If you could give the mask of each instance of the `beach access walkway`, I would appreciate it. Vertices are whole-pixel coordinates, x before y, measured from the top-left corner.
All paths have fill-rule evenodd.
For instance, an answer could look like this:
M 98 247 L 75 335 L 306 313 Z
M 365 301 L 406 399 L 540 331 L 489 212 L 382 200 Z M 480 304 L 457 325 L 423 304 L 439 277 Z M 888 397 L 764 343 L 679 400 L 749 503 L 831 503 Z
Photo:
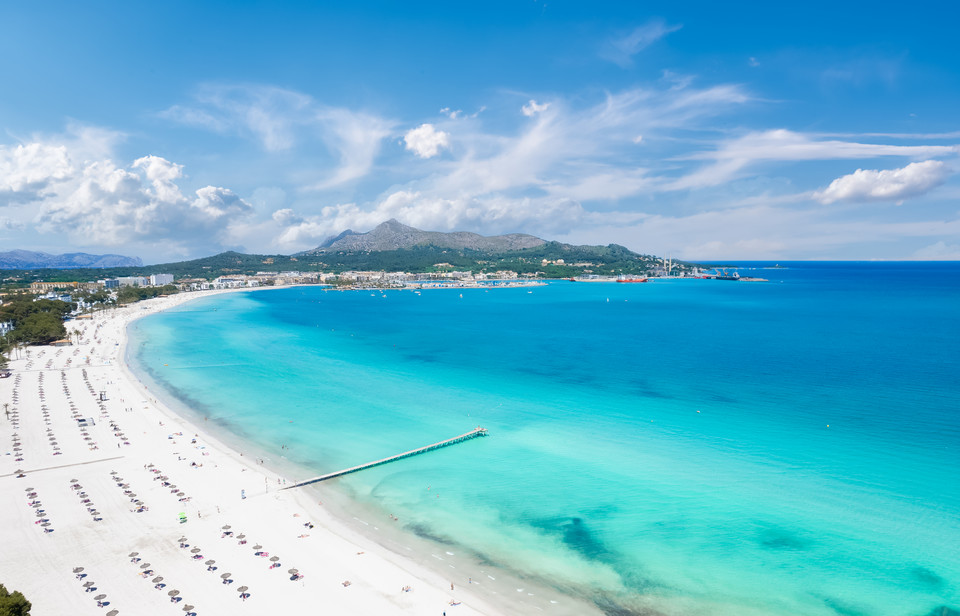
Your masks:
M 326 474 L 294 484 L 282 489 L 288 489 L 301 487 L 363 470 L 417 455 L 480 437 L 488 435 L 488 430 L 479 426 L 470 432 L 448 439 L 382 459 Z

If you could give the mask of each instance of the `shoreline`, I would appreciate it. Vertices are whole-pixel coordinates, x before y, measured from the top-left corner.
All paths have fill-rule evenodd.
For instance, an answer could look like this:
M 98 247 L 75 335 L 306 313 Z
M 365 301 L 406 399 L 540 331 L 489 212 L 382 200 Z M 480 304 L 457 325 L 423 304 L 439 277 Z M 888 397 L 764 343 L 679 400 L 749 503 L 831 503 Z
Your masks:
M 230 614 L 285 609 L 295 614 L 306 605 L 322 603 L 340 614 L 410 613 L 506 614 L 533 607 L 449 571 L 445 576 L 427 562 L 431 549 L 402 529 L 376 534 L 355 514 L 363 505 L 337 489 L 315 488 L 279 491 L 287 472 L 301 470 L 293 462 L 271 458 L 225 426 L 209 425 L 171 409 L 163 399 L 171 394 L 143 380 L 127 363 L 128 325 L 139 318 L 198 299 L 231 292 L 272 290 L 263 288 L 199 292 L 147 300 L 69 324 L 82 335 L 78 347 L 32 347 L 27 358 L 10 361 L 15 377 L 0 382 L 0 395 L 13 401 L 20 416 L 15 429 L 10 421 L 1 424 L 0 445 L 5 453 L 15 437 L 24 460 L 4 455 L 0 464 L 0 491 L 11 504 L 0 516 L 0 538 L 9 549 L 0 558 L 0 583 L 24 593 L 34 604 L 36 613 L 103 613 L 73 570 L 85 566 L 111 609 L 137 614 L 147 604 L 172 602 L 162 580 L 159 588 L 139 578 L 129 551 L 150 552 L 151 571 L 170 580 L 199 614 Z M 96 418 L 88 433 L 103 449 L 66 447 L 59 453 L 43 450 L 43 428 L 36 421 L 46 409 L 47 432 L 76 438 L 77 427 L 70 413 Z M 182 534 L 205 553 L 228 552 L 209 573 L 185 555 L 177 540 Z M 220 527 L 230 525 L 282 558 L 279 572 Z M 108 472 L 118 471 L 149 509 L 135 514 Z M 564 595 L 564 601 L 548 610 L 555 614 L 584 614 L 596 608 Z M 151 487 L 149 464 L 162 469 L 175 489 L 169 498 L 159 485 Z M 99 522 L 69 499 L 77 489 L 98 506 Z M 42 507 L 54 532 L 36 534 L 31 514 Z M 35 488 L 37 507 L 23 502 L 25 487 Z M 221 571 L 234 574 L 238 584 L 228 584 L 215 575 Z M 36 395 L 44 385 L 53 393 L 47 393 L 45 409 Z M 231 590 L 247 585 L 249 598 Z M 66 476 L 78 479 L 81 488 L 72 488 Z M 285 572 L 295 566 L 304 579 Z M 23 468 L 24 479 L 8 473 Z M 102 390 L 107 398 L 101 403 L 96 399 Z M 45 592 L 53 582 L 59 592 Z M 181 524 L 178 511 L 185 513 L 187 521 Z

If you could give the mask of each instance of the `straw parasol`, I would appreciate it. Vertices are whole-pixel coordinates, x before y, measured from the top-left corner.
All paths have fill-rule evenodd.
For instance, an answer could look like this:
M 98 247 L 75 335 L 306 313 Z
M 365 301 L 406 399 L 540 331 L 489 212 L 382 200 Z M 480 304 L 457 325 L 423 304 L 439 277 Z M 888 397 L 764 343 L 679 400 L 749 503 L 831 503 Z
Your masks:
M 80 573 L 85 569 L 82 567 L 76 567 L 73 569 L 73 573 Z
M 232 528 L 231 525 L 225 525 L 221 527 L 224 530 L 228 530 Z
M 168 594 L 168 596 L 174 597 L 180 594 L 180 591 L 175 589 L 174 590 L 170 590 L 167 594 Z
M 245 539 L 246 537 L 246 535 L 244 534 L 238 534 L 237 537 L 237 539 Z
M 248 589 L 248 587 L 246 586 L 242 586 L 236 589 L 236 590 L 241 593 L 243 593 L 247 591 Z
M 105 616 L 117 616 L 119 613 L 119 611 L 115 609 L 108 612 L 107 612 Z
M 95 595 L 94 600 L 99 601 L 100 601 L 106 598 L 106 595 L 104 594 L 100 594 L 96 596 Z
M 147 569 L 150 565 L 150 563 L 144 563 L 139 567 L 142 569 Z
M 216 561 L 212 559 L 211 560 L 207 560 L 204 564 L 208 565 L 212 565 L 215 564 Z
M 219 576 L 223 579 L 227 579 L 230 577 L 231 573 L 227 572 L 229 573 L 224 573 Z
M 202 550 L 200 548 L 196 547 L 192 549 L 191 548 L 191 553 L 198 553 Z
M 194 609 L 194 606 L 192 605 L 184 605 L 183 607 L 183 611 L 186 612 L 188 612 Z
M 82 585 L 87 588 L 91 587 L 95 584 L 93 583 L 95 582 L 89 581 L 86 582 Z
M 262 549 L 262 545 L 258 544 L 255 544 L 252 549 L 254 550 L 258 550 Z
M 152 579 L 153 584 L 154 583 L 158 583 L 160 582 L 164 579 L 162 576 L 158 576 Z

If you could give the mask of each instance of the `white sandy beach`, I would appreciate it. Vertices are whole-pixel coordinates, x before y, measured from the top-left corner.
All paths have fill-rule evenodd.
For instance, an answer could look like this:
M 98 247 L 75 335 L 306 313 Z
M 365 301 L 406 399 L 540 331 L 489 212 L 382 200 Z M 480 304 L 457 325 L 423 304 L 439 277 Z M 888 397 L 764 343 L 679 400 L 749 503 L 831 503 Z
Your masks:
M 33 614 L 247 614 L 279 613 L 469 615 L 544 611 L 542 607 L 497 597 L 452 568 L 448 578 L 378 545 L 340 522 L 306 490 L 280 490 L 283 479 L 165 408 L 125 367 L 122 357 L 126 326 L 131 320 L 208 294 L 193 293 L 143 302 L 71 323 L 70 328 L 79 333 L 79 346 L 29 348 L 24 358 L 11 361 L 12 377 L 0 380 L 0 404 L 9 403 L 10 418 L 0 415 L 0 564 L 0 580 L 9 590 L 21 590 L 33 604 Z M 82 428 L 77 418 L 92 418 L 94 425 Z

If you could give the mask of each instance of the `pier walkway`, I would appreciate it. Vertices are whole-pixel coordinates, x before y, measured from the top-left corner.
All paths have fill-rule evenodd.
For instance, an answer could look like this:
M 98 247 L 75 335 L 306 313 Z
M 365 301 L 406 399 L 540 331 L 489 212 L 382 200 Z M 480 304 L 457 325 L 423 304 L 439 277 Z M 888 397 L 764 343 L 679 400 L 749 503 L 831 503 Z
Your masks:
M 282 489 L 288 489 L 300 487 L 338 477 L 420 454 L 463 442 L 474 438 L 488 435 L 488 430 L 479 426 L 473 430 L 467 433 L 445 440 L 389 457 L 330 473 L 294 484 Z

